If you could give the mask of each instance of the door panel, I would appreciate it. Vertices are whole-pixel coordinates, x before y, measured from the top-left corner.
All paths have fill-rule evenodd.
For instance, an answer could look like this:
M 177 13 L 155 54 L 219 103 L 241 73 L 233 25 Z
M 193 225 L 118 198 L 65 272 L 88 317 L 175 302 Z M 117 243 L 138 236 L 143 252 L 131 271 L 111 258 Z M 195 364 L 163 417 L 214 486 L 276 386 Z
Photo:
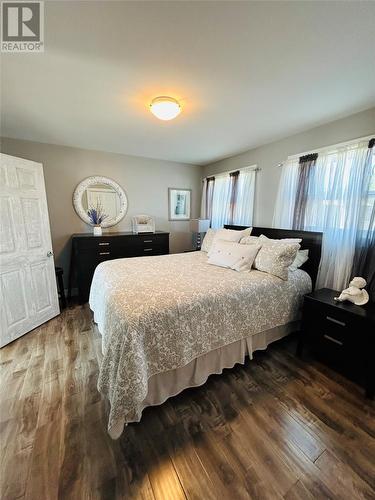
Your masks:
M 37 182 L 35 172 L 29 169 L 21 168 L 17 168 L 16 166 L 16 173 L 18 182 L 18 186 L 20 189 L 35 190 L 37 189 Z
M 7 186 L 8 184 L 7 177 L 7 173 L 6 169 L 4 165 L 0 165 L 0 187 Z
M 0 346 L 3 346 L 58 314 L 59 309 L 53 258 L 47 254 L 52 251 L 47 203 L 44 182 L 42 165 L 31 161 L 0 154 L 0 180 L 1 184 L 0 201 L 0 292 L 1 298 Z
M 14 327 L 19 323 L 27 319 L 28 317 L 28 308 L 26 302 L 25 285 L 21 269 L 16 269 L 11 271 L 1 273 L 1 283 L 3 294 L 3 301 L 5 310 L 6 322 L 8 328 Z M 18 290 L 17 294 L 6 293 L 13 290 Z
M 42 262 L 31 265 L 31 274 L 35 298 L 36 311 L 39 313 L 51 306 L 51 284 L 48 278 L 49 274 L 48 261 L 42 261 Z
M 14 252 L 16 248 L 15 239 L 14 229 L 11 206 L 11 202 L 10 197 L 0 197 L 0 212 L 1 216 L 0 231 L 0 254 L 5 253 Z
M 7 270 L 1 265 L 0 276 L 0 313 L 1 317 L 0 328 L 0 333 L 1 347 L 20 336 L 19 332 L 25 333 L 34 327 L 33 308 L 33 304 L 29 295 L 28 291 L 31 285 L 30 276 L 25 265 L 18 269 L 14 266 L 9 266 Z
M 39 248 L 43 245 L 42 236 L 42 224 L 41 213 L 40 209 L 39 200 L 34 198 L 21 198 L 22 215 L 23 217 L 25 233 L 26 233 L 26 244 L 29 249 Z

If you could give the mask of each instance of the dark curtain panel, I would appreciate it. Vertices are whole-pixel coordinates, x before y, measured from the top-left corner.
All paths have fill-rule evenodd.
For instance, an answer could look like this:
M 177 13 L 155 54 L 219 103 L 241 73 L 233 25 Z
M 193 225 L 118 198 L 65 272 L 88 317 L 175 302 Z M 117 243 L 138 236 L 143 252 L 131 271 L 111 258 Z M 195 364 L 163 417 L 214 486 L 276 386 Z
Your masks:
M 306 155 L 299 158 L 299 171 L 295 205 L 294 209 L 293 220 L 293 229 L 300 230 L 304 230 L 304 223 L 307 200 L 309 185 L 310 176 L 318 158 L 318 153 Z
M 230 201 L 228 219 L 228 224 L 234 224 L 234 212 L 236 204 L 237 198 L 237 194 L 238 180 L 240 173 L 239 171 L 235 171 L 230 173 L 230 184 L 231 182 L 230 189 Z
M 365 278 L 367 282 L 366 290 L 369 292 L 371 302 L 375 302 L 375 203 L 373 204 L 371 212 L 368 213 L 369 207 L 365 202 L 363 205 L 363 212 L 361 215 L 361 224 L 358 230 L 356 244 L 356 249 L 353 263 L 352 276 L 360 276 Z M 364 188 L 364 199 L 368 198 L 371 201 L 375 195 L 372 191 L 371 181 L 374 175 L 374 168 L 372 167 L 373 149 L 375 146 L 375 138 L 370 140 L 368 152 L 366 160 L 368 163 L 368 175 L 366 176 Z
M 210 220 L 211 222 L 212 216 L 212 206 L 214 187 L 215 181 L 215 177 L 210 177 L 206 179 L 207 183 L 206 184 L 206 208 L 205 206 L 206 214 L 206 218 Z

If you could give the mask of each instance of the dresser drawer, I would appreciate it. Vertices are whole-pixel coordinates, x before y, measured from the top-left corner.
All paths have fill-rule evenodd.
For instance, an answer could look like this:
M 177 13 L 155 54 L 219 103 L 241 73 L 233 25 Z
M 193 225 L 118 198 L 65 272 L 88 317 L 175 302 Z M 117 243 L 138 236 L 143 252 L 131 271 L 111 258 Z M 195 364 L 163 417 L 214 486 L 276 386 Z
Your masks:
M 315 326 L 320 325 L 320 326 L 330 330 L 336 330 L 339 332 L 352 328 L 354 319 L 353 319 L 352 315 L 348 314 L 334 305 L 327 305 L 317 304 L 311 301 L 305 301 L 303 308 L 304 321 L 307 327 L 313 325 Z
M 327 305 L 323 307 L 316 307 L 314 303 L 304 303 L 303 320 L 303 328 L 305 333 L 316 346 L 321 350 L 331 350 L 337 353 L 349 347 L 353 340 L 352 335 L 352 320 L 345 315 L 341 311 Z
M 157 255 L 169 253 L 169 239 L 167 235 L 162 235 L 151 234 L 145 235 L 138 236 L 138 243 L 137 248 L 139 252 L 139 255 Z
M 139 240 L 141 244 L 145 244 L 154 243 L 152 244 L 160 243 L 164 243 L 168 242 L 168 235 L 164 235 L 163 233 L 162 235 L 150 233 L 146 234 L 138 235 L 138 240 Z
M 107 249 L 113 246 L 113 239 L 109 238 L 99 237 L 92 237 L 90 238 L 83 238 L 76 242 L 75 243 L 77 250 L 81 251 L 88 250 L 103 249 Z
M 350 337 L 351 333 L 350 325 L 346 322 L 338 319 L 328 314 L 319 322 L 320 335 L 327 341 L 335 343 L 339 346 L 343 345 L 350 341 Z
M 148 248 L 152 247 L 157 248 L 155 247 L 161 248 L 161 247 L 165 248 L 168 247 L 169 243 L 169 238 L 164 235 L 157 235 L 151 234 L 149 235 L 143 235 L 138 237 L 138 243 L 141 248 Z
M 319 334 L 317 338 L 317 342 L 321 347 L 334 350 L 336 352 L 340 352 L 348 348 L 350 343 L 350 339 L 342 332 L 327 330 L 324 329 L 319 332 Z
M 82 263 L 84 264 L 88 262 L 93 263 L 98 263 L 103 260 L 107 260 L 115 258 L 116 253 L 112 247 L 108 246 L 101 246 L 90 249 L 90 248 L 78 248 L 79 256 L 78 263 Z
M 167 253 L 169 253 L 164 250 L 164 247 L 157 246 L 147 247 L 145 246 L 141 251 L 140 256 L 155 255 L 163 255 Z
M 107 250 L 100 250 L 98 251 L 96 256 L 98 261 L 98 263 L 106 260 L 110 260 L 116 258 L 115 253 L 109 249 L 105 249 Z

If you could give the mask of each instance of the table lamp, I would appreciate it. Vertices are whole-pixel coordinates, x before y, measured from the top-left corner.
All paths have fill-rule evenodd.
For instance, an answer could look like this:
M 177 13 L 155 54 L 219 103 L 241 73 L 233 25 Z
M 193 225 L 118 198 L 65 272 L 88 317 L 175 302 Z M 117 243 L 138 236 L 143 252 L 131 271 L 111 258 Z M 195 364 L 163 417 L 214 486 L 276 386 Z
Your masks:
M 210 220 L 206 219 L 191 219 L 190 222 L 190 230 L 197 235 L 196 238 L 196 250 L 200 250 L 201 246 L 201 233 L 206 233 L 210 226 Z

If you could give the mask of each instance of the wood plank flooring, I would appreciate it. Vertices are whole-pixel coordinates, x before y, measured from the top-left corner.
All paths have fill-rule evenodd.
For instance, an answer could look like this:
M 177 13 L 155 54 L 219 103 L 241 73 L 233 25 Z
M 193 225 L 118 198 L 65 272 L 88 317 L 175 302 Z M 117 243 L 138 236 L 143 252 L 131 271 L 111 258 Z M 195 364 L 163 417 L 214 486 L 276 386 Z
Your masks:
M 128 426 L 119 441 L 112 441 L 106 433 L 107 404 L 101 398 L 96 388 L 100 350 L 100 340 L 87 307 L 76 306 L 66 310 L 58 317 L 1 350 L 0 428 L 1 456 L 1 499 L 145 499 L 149 500 L 210 499 L 340 499 L 375 498 L 375 404 L 365 399 L 360 388 L 316 362 L 302 362 L 293 355 L 290 338 L 275 344 L 245 364 L 211 377 L 203 387 L 188 390 L 159 407 L 145 409 L 141 423 Z

